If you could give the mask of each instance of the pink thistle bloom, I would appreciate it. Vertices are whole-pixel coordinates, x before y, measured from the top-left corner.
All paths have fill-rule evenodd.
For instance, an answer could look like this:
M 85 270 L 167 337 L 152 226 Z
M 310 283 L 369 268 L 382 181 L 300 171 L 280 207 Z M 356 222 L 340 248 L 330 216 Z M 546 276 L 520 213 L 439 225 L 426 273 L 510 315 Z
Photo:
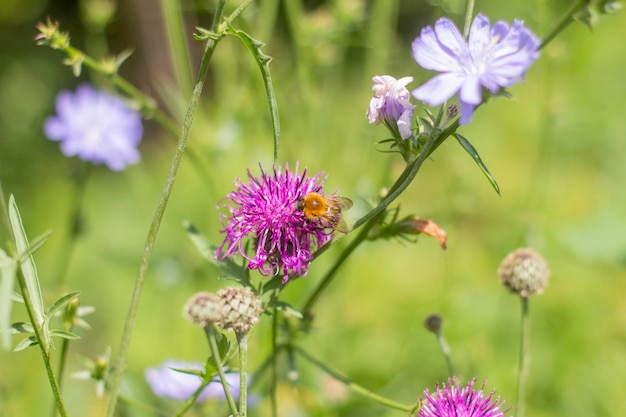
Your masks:
M 397 80 L 393 77 L 388 75 L 372 77 L 374 97 L 371 100 L 366 114 L 370 123 L 374 123 L 378 124 L 383 123 L 391 130 L 394 135 L 398 135 L 403 139 L 409 138 L 412 134 L 411 129 L 411 120 L 415 107 L 410 101 L 410 94 L 406 87 L 406 85 L 413 81 L 413 77 L 404 77 Z
M 483 395 L 484 383 L 480 390 L 474 390 L 473 386 L 476 380 L 472 379 L 465 388 L 460 389 L 449 380 L 447 386 L 444 382 L 441 388 L 437 384 L 435 395 L 429 394 L 428 390 L 425 390 L 424 397 L 420 399 L 420 408 L 416 416 L 419 417 L 504 417 L 504 413 L 509 410 L 502 411 L 500 407 L 504 404 L 504 401 L 500 402 L 500 397 L 493 399 L 495 393 L 495 389 L 487 396 Z
M 333 230 L 321 227 L 316 223 L 309 221 L 297 207 L 297 202 L 310 193 L 323 194 L 322 188 L 325 177 L 322 172 L 312 177 L 307 176 L 306 169 L 299 175 L 297 163 L 293 173 L 286 164 L 284 172 L 280 165 L 274 166 L 273 173 L 266 174 L 261 167 L 261 178 L 255 177 L 248 171 L 249 182 L 235 181 L 236 189 L 225 198 L 227 202 L 220 207 L 228 207 L 230 215 L 223 214 L 219 217 L 224 228 L 220 231 L 226 235 L 224 240 L 216 252 L 216 259 L 223 259 L 230 255 L 238 253 L 248 259 L 248 268 L 257 270 L 264 276 L 283 275 L 283 282 L 294 276 L 305 276 L 315 251 L 333 238 Z M 252 237 L 254 245 L 254 253 L 248 254 L 245 249 L 246 237 Z
M 413 55 L 417 63 L 424 68 L 441 73 L 411 92 L 414 97 L 432 106 L 439 106 L 458 92 L 461 113 L 460 124 L 466 124 L 471 120 L 474 110 L 482 101 L 482 86 L 494 94 L 502 88 L 510 87 L 523 77 L 524 73 L 539 56 L 540 41 L 529 29 L 525 28 L 522 21 L 515 20 L 511 26 L 503 21 L 498 21 L 491 28 L 489 18 L 479 13 L 473 21 L 467 42 L 452 21 L 446 18 L 440 18 L 433 27 L 425 27 L 412 44 Z

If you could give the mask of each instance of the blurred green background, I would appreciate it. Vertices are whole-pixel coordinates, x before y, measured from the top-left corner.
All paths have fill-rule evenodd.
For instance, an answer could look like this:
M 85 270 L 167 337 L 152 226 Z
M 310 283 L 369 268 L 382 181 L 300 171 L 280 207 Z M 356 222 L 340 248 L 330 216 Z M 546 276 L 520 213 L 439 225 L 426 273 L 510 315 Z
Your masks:
M 364 244 L 346 264 L 317 307 L 313 331 L 299 341 L 308 351 L 371 390 L 407 404 L 448 375 L 434 337 L 421 326 L 425 316 L 436 311 L 444 317 L 444 328 L 459 378 L 485 380 L 514 406 L 519 338 L 520 301 L 500 287 L 495 271 L 507 252 L 529 245 L 545 256 L 553 274 L 545 294 L 530 299 L 531 345 L 526 415 L 539 417 L 561 415 L 626 416 L 626 192 L 626 126 L 624 122 L 626 13 L 601 17 L 592 31 L 579 23 L 572 24 L 542 51 L 541 59 L 528 71 L 525 81 L 510 89 L 513 99 L 495 98 L 477 111 L 471 124 L 458 130 L 475 145 L 503 191 L 498 197 L 468 155 L 452 139 L 437 150 L 399 201 L 401 214 L 436 220 L 448 233 L 448 250 L 442 251 L 435 240 L 421 236 L 416 243 L 381 241 Z M 5 194 L 14 193 L 31 238 L 51 229 L 54 233 L 35 257 L 47 304 L 64 292 L 81 291 L 82 304 L 96 306 L 89 331 L 79 330 L 83 340 L 71 343 L 64 391 L 70 415 L 104 415 L 105 400 L 96 398 L 93 384 L 68 377 L 82 367 L 81 357 L 94 358 L 110 346 L 115 356 L 148 228 L 173 154 L 173 142 L 154 121 L 146 120 L 141 163 L 117 174 L 100 166 L 93 168 L 84 196 L 84 230 L 76 243 L 63 288 L 58 287 L 75 196 L 72 175 L 76 168 L 42 132 L 43 120 L 54 113 L 54 95 L 87 80 L 107 89 L 108 83 L 87 70 L 76 80 L 58 52 L 34 44 L 35 24 L 49 16 L 71 34 L 73 44 L 95 56 L 134 49 L 120 73 L 159 102 L 161 108 L 180 121 L 186 106 L 185 77 L 177 77 L 163 16 L 171 16 L 177 2 L 86 0 L 82 1 L 4 0 L 0 5 L 0 178 Z M 353 223 L 375 202 L 382 187 L 390 185 L 404 166 L 400 157 L 379 152 L 375 142 L 388 137 L 384 127 L 368 125 L 365 114 L 371 95 L 372 75 L 415 76 L 411 90 L 432 76 L 413 62 L 409 45 L 423 27 L 445 14 L 462 25 L 463 1 L 256 1 L 234 25 L 267 44 L 262 51 L 274 57 L 271 67 L 282 123 L 281 161 L 328 173 L 326 191 L 338 190 L 356 202 L 346 216 Z M 197 162 L 186 156 L 165 216 L 150 267 L 131 348 L 124 394 L 144 405 L 122 407 L 124 416 L 171 415 L 177 404 L 154 398 L 143 378 L 144 370 L 170 358 L 202 362 L 209 352 L 202 332 L 182 317 L 182 306 L 193 293 L 226 286 L 190 243 L 181 224 L 188 219 L 216 244 L 220 242 L 217 202 L 232 189 L 234 179 L 272 164 L 272 130 L 262 82 L 255 63 L 237 38 L 225 38 L 216 50 L 189 146 Z M 279 400 L 283 416 L 387 416 L 404 414 L 337 388 L 322 372 L 299 360 L 300 383 L 293 389 L 283 374 Z M 16 353 L 0 351 L 0 416 L 50 415 L 52 397 L 37 348 Z M 521 19 L 540 36 L 546 35 L 570 6 L 566 1 L 508 2 L 478 1 L 475 9 L 497 20 Z M 282 297 L 296 307 L 301 306 L 351 235 L 314 262 L 307 277 L 287 286 Z M 215 2 L 183 1 L 180 5 L 193 68 L 197 68 L 203 45 L 190 38 L 195 26 L 208 27 Z M 266 316 L 249 341 L 253 369 L 269 352 L 269 320 Z M 14 321 L 25 320 L 22 305 L 14 306 Z M 250 415 L 268 415 L 266 400 Z M 229 2 L 227 13 L 240 3 Z

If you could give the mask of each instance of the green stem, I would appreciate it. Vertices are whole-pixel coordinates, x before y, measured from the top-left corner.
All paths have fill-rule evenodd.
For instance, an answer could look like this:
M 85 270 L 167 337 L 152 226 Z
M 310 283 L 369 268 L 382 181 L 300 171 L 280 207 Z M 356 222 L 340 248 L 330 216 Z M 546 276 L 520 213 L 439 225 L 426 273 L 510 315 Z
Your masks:
M 122 377 L 125 368 L 140 300 L 146 272 L 160 226 L 180 165 L 186 146 L 189 133 L 196 111 L 212 55 L 218 42 L 218 39 L 208 39 L 185 118 L 166 180 L 149 230 L 133 292 L 125 323 L 114 373 L 106 416 L 113 417 L 115 411 L 120 389 Z M 217 7 L 212 29 L 216 30 L 221 20 L 224 6 L 226 0 L 220 0 Z
M 278 414 L 277 409 L 277 399 L 278 369 L 277 359 L 279 350 L 277 345 L 278 331 L 278 309 L 274 308 L 274 313 L 272 317 L 272 331 L 271 335 L 272 341 L 272 353 L 270 365 L 271 366 L 270 381 L 270 393 L 271 417 L 277 417 Z
M 448 369 L 448 374 L 450 378 L 453 378 L 455 375 L 453 364 L 451 358 L 450 349 L 441 331 L 439 331 L 436 335 L 440 348 L 446 362 L 446 365 Z
M 468 0 L 466 3 L 466 7 L 464 25 L 463 35 L 465 39 L 467 39 L 469 35 L 470 30 L 473 17 L 474 4 L 474 0 Z
M 335 276 L 340 267 L 349 256 L 367 237 L 369 232 L 380 220 L 379 216 L 384 215 L 385 209 L 410 185 L 426 158 L 448 137 L 458 128 L 458 119 L 437 136 L 433 136 L 429 137 L 421 151 L 419 157 L 409 164 L 390 189 L 387 195 L 378 206 L 366 214 L 355 223 L 352 230 L 365 226 L 353 241 L 344 249 L 335 263 L 326 274 L 316 289 L 306 302 L 302 310 L 305 318 L 311 317 L 311 312 L 314 305 L 322 293 L 328 286 Z M 328 245 L 316 252 L 315 257 L 327 249 Z
M 66 362 L 69 346 L 70 340 L 63 337 L 62 342 L 61 351 L 59 356 L 58 371 L 57 369 L 59 391 L 61 390 L 63 382 L 64 368 Z M 55 417 L 57 414 L 57 409 L 56 404 L 52 410 L 52 417 Z M 71 329 L 68 330 L 71 331 Z
M 214 325 L 211 323 L 205 327 L 205 333 L 206 333 L 213 360 L 218 372 L 225 394 L 232 416 L 238 417 L 239 415 L 236 404 L 230 390 L 224 371 L 224 369 L 217 344 Z
M 518 417 L 523 417 L 524 409 L 524 398 L 527 375 L 528 349 L 529 327 L 528 308 L 528 297 L 520 297 L 521 301 L 521 316 L 520 339 L 519 366 L 518 384 L 517 393 L 517 399 L 516 403 L 517 409 L 515 415 Z
M 247 337 L 245 332 L 237 332 L 236 336 L 239 350 L 240 382 L 239 417 L 247 417 L 247 366 L 248 368 L 247 359 L 248 348 L 247 345 Z
M 209 372 L 205 372 L 205 374 L 201 384 L 192 395 L 192 396 L 187 399 L 183 404 L 175 413 L 172 417 L 181 417 L 186 414 L 189 410 L 196 402 L 198 398 L 207 386 L 208 384 L 212 382 L 212 376 Z
M 192 84 L 192 73 L 190 65 L 190 58 L 185 33 L 184 22 L 181 9 L 181 5 L 179 0 L 161 0 L 160 3 L 167 33 L 169 51 L 172 57 L 174 69 L 180 90 L 184 96 L 187 96 L 191 90 Z
M 44 336 L 44 329 L 41 323 L 36 319 L 31 298 L 26 290 L 27 285 L 21 268 L 18 268 L 17 276 L 20 287 L 26 308 L 31 323 L 34 329 L 35 336 L 36 336 L 46 371 L 56 404 L 56 408 L 61 416 L 62 417 L 67 417 L 67 413 L 62 399 L 59 385 L 52 369 L 52 365 L 50 361 L 50 350 L 48 345 Z
M 538 49 L 541 49 L 549 43 L 563 30 L 571 23 L 574 21 L 575 14 L 589 3 L 589 0 L 579 0 L 573 4 L 564 16 L 550 32 L 545 36 L 540 45 Z
M 325 372 L 337 380 L 343 383 L 353 391 L 370 399 L 388 407 L 391 408 L 407 412 L 411 411 L 415 407 L 412 405 L 408 406 L 389 399 L 373 392 L 355 383 L 351 380 L 332 369 L 317 359 L 313 357 L 301 348 L 295 347 L 296 352 L 313 364 L 317 366 Z
M 64 285 L 67 275 L 73 253 L 76 245 L 76 241 L 80 234 L 82 229 L 83 205 L 86 186 L 91 168 L 90 164 L 79 161 L 79 167 L 74 175 L 73 182 L 74 187 L 73 194 L 73 208 L 69 221 L 69 226 L 70 230 L 59 258 L 61 262 L 57 276 L 57 285 L 60 289 Z

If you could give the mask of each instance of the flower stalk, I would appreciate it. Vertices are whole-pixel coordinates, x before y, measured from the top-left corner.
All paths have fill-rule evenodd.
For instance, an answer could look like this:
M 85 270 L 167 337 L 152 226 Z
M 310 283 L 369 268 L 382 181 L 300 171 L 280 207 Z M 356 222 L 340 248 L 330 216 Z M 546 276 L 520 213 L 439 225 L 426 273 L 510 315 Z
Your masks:
M 332 369 L 299 347 L 295 346 L 294 349 L 299 355 L 318 367 L 335 379 L 343 383 L 353 391 L 385 406 L 402 411 L 409 412 L 414 409 L 413 404 L 409 406 L 395 401 L 375 393 L 354 382 L 348 378 L 340 374 L 339 372 Z
M 199 101 L 211 58 L 220 39 L 207 39 L 206 47 L 202 59 L 190 101 L 171 164 L 148 234 L 144 250 L 126 319 L 120 347 L 111 385 L 111 393 L 107 409 L 106 417 L 110 417 L 114 415 L 119 394 L 122 376 L 125 368 L 135 323 L 135 319 L 138 309 L 149 261 L 154 247 L 160 226 L 182 159 L 186 146 L 187 140 Z M 220 0 L 215 13 L 212 30 L 216 30 L 222 18 L 223 11 L 226 0 Z
M 223 387 L 227 402 L 233 416 L 239 416 L 236 404 L 229 387 L 228 381 L 225 374 L 223 365 L 216 339 L 215 328 L 213 322 L 204 327 L 214 364 L 218 372 Z M 244 393 L 240 392 L 240 396 Z
M 519 368 L 517 394 L 516 407 L 516 411 L 515 415 L 518 417 L 523 417 L 524 413 L 525 389 L 528 372 L 528 360 L 529 318 L 528 314 L 529 308 L 529 297 L 520 297 L 521 305 L 521 316 L 520 337 Z

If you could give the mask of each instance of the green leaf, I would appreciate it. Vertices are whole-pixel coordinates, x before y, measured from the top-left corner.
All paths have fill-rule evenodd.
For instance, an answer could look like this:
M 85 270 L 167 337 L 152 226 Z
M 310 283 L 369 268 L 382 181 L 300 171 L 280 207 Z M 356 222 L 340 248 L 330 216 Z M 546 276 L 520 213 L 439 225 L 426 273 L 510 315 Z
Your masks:
M 299 319 L 303 319 L 304 315 L 289 304 L 285 302 L 276 300 L 269 303 L 267 307 L 270 308 L 275 308 L 280 311 L 281 311 L 287 315 L 293 316 Z
M 216 260 L 215 257 L 216 247 L 209 244 L 208 240 L 189 222 L 185 221 L 183 225 L 190 239 L 204 258 L 219 269 L 224 274 L 245 286 L 250 286 L 249 275 L 247 269 L 241 266 L 236 264 L 230 259 Z
M 261 49 L 264 45 L 264 43 L 253 38 L 243 31 L 234 29 L 229 25 L 226 33 L 237 36 L 243 42 L 255 59 L 258 65 L 262 75 L 266 91 L 267 98 L 271 113 L 274 136 L 274 161 L 278 160 L 278 153 L 280 142 L 280 122 L 278 108 L 274 91 L 269 67 L 272 57 L 264 54 Z
M 31 323 L 23 322 L 16 322 L 11 324 L 11 327 L 13 331 L 13 333 L 22 333 L 22 334 L 26 333 L 31 334 L 29 333 L 34 333 L 34 329 Z
M 35 263 L 32 256 L 27 238 L 17 204 L 12 194 L 9 199 L 9 219 L 17 251 L 17 256 L 20 261 L 20 268 L 23 274 L 24 282 L 26 287 L 23 292 L 28 296 L 32 305 L 34 318 L 40 326 L 44 321 L 44 308 L 42 296 Z
M 60 298 L 54 302 L 52 306 L 48 309 L 45 316 L 49 319 L 58 311 L 64 307 L 67 303 L 78 296 L 81 292 L 74 292 L 65 295 Z
M 50 336 L 54 336 L 66 339 L 72 340 L 76 340 L 80 339 L 80 336 L 72 332 L 58 329 L 54 329 L 50 331 Z
M 17 268 L 17 261 L 9 256 L 0 248 L 0 331 L 2 347 L 7 351 L 10 347 L 11 343 L 10 332 L 10 321 L 12 306 L 12 297 Z
M 496 181 L 487 168 L 481 159 L 478 153 L 468 140 L 461 135 L 457 133 L 453 133 L 453 135 L 459 142 L 466 152 L 473 158 L 476 163 L 488 180 L 496 192 L 500 195 L 500 190 L 498 185 Z
M 28 337 L 23 340 L 15 347 L 14 352 L 17 352 L 25 349 L 31 346 L 37 345 L 38 343 L 36 336 L 33 335 Z

